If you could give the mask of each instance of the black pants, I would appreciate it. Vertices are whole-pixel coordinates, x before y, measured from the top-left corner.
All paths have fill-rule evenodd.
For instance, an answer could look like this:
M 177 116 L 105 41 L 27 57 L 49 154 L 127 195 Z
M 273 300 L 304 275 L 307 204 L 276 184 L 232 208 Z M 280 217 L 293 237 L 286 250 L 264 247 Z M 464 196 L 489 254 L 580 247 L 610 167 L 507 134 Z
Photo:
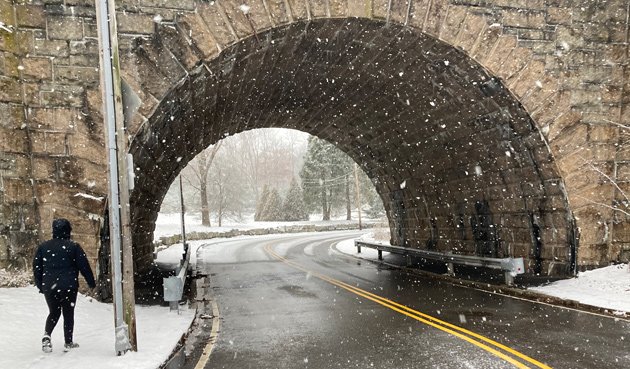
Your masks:
M 62 313 L 63 314 L 64 322 L 64 335 L 65 343 L 69 343 L 73 342 L 74 312 L 78 291 L 74 290 L 68 291 L 52 291 L 45 294 L 45 298 L 49 309 L 49 314 L 46 321 L 45 330 L 45 335 L 51 335 Z

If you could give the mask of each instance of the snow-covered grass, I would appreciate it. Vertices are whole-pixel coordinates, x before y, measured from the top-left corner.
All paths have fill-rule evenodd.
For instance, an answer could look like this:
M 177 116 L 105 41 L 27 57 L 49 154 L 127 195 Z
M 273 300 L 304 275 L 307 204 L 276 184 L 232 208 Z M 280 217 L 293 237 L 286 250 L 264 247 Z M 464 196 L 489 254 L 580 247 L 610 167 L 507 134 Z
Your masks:
M 27 286 L 32 283 L 32 275 L 30 271 L 14 270 L 8 270 L 0 267 L 0 287 L 22 287 Z
M 81 347 L 67 353 L 63 353 L 63 317 L 58 323 L 52 337 L 53 353 L 45 355 L 41 350 L 41 339 L 48 310 L 43 295 L 39 294 L 34 286 L 15 288 L 0 288 L 0 321 L 3 322 L 0 336 L 0 368 L 62 369 L 73 368 L 108 369 L 123 368 L 146 369 L 155 369 L 167 359 L 181 337 L 188 329 L 194 316 L 194 310 L 185 308 L 181 309 L 180 315 L 170 312 L 167 307 L 154 307 L 136 306 L 137 321 L 138 353 L 133 351 L 117 358 L 114 348 L 114 330 L 112 305 L 101 303 L 83 295 L 79 296 L 75 313 L 75 328 L 74 339 Z
M 218 227 L 215 219 L 211 220 L 212 227 L 202 226 L 200 215 L 193 213 L 187 213 L 185 216 L 185 227 L 187 233 L 194 232 L 228 232 L 233 229 L 244 230 L 274 228 L 297 225 L 321 225 L 352 224 L 357 223 L 357 217 L 354 213 L 352 221 L 345 220 L 345 216 L 326 221 L 316 220 L 315 216 L 310 217 L 314 220 L 304 221 L 293 221 L 279 222 L 281 221 L 268 222 L 254 221 L 254 214 L 245 215 L 241 221 L 229 219 L 223 219 L 221 227 Z M 159 213 L 156 222 L 156 227 L 154 233 L 154 240 L 158 240 L 160 237 L 176 235 L 181 233 L 181 215 L 178 213 Z M 381 221 L 367 218 L 362 221 L 372 223 Z
M 557 281 L 544 286 L 529 288 L 529 290 L 563 299 L 574 300 L 584 304 L 595 306 L 619 312 L 619 315 L 630 314 L 630 272 L 627 264 L 620 264 L 580 273 L 574 278 Z M 364 247 L 359 255 L 352 239 L 339 242 L 335 248 L 342 253 L 374 261 L 378 261 L 378 254 L 376 250 Z M 374 241 L 374 233 L 368 233 L 361 239 Z M 389 253 L 383 252 L 384 258 Z M 376 241 L 386 243 L 382 241 Z

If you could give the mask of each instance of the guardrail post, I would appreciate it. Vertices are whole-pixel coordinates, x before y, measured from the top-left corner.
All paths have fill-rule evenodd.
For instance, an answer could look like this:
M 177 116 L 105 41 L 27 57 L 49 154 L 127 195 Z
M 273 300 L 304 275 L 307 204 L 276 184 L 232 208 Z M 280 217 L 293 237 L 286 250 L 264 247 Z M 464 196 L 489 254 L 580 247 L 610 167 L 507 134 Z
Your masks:
M 357 253 L 361 253 L 361 247 L 360 243 L 359 243 L 355 241 L 355 244 L 357 248 Z
M 171 276 L 163 279 L 164 291 L 164 300 L 169 302 L 169 306 L 171 311 L 176 311 L 179 313 L 178 307 L 179 305 L 179 301 L 182 297 L 183 293 L 184 283 L 179 277 L 175 276 Z
M 493 258 L 469 255 L 462 255 L 410 248 L 392 245 L 386 245 L 379 243 L 364 241 L 360 243 L 366 247 L 376 249 L 378 252 L 379 260 L 383 260 L 382 255 L 382 251 L 386 251 L 406 257 L 407 266 L 412 267 L 412 256 L 418 257 L 424 260 L 434 260 L 446 263 L 448 275 L 455 276 L 454 264 L 459 264 L 478 267 L 483 267 L 495 269 L 499 269 L 505 272 L 505 284 L 509 286 L 514 285 L 514 278 L 519 274 L 523 274 L 525 270 L 523 258 Z M 360 251 L 359 242 L 355 240 L 355 244 Z
M 447 274 L 451 276 L 455 276 L 454 265 L 454 263 L 450 262 L 448 263 L 447 264 Z
M 514 284 L 514 277 L 510 271 L 505 271 L 504 276 L 505 274 L 505 284 L 508 286 L 513 286 Z

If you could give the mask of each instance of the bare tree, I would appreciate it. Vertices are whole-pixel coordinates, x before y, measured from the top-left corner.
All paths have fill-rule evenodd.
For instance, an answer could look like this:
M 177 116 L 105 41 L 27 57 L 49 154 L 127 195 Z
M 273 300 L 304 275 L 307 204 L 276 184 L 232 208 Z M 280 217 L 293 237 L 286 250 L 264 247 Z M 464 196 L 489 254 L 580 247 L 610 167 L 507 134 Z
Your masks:
M 203 151 L 200 155 L 198 155 L 199 160 L 197 164 L 197 170 L 200 186 L 201 213 L 202 215 L 202 225 L 211 226 L 210 217 L 210 211 L 208 205 L 208 196 L 207 192 L 208 184 L 208 173 L 216 155 L 223 141 L 219 141 L 208 149 Z
M 238 162 L 233 159 L 239 155 L 240 151 L 237 141 L 225 139 L 221 151 L 218 152 L 211 166 L 209 175 L 211 192 L 209 198 L 216 212 L 218 225 L 222 227 L 224 219 L 228 216 L 232 216 L 241 218 L 245 200 L 251 195 L 247 186 L 243 181 L 243 171 Z
M 211 226 L 209 205 L 208 198 L 208 177 L 211 166 L 223 142 L 224 141 L 220 141 L 209 147 L 197 155 L 182 172 L 182 178 L 186 181 L 187 185 L 195 189 L 199 193 L 200 197 L 199 197 L 201 209 L 202 221 L 202 225 Z
M 229 139 L 233 139 L 239 154 L 232 159 L 238 162 L 243 171 L 243 179 L 254 194 L 254 204 L 259 202 L 263 183 L 283 191 L 289 188 L 291 179 L 298 173 L 306 146 L 305 134 L 297 131 L 273 129 L 246 131 Z
M 244 210 L 253 210 L 261 193 L 263 185 L 267 184 L 279 189 L 282 194 L 290 187 L 291 179 L 297 175 L 303 161 L 302 157 L 306 149 L 306 134 L 298 131 L 273 129 L 247 131 L 233 136 L 227 137 L 202 152 L 187 165 L 181 172 L 184 182 L 184 194 L 188 208 L 197 208 L 201 210 L 201 224 L 210 225 L 212 217 L 216 215 L 224 222 L 226 216 L 237 216 Z M 164 211 L 175 211 L 178 197 L 173 193 L 177 190 L 172 185 L 163 202 Z M 228 196 L 231 191 L 239 195 Z M 220 203 L 219 198 L 223 199 Z

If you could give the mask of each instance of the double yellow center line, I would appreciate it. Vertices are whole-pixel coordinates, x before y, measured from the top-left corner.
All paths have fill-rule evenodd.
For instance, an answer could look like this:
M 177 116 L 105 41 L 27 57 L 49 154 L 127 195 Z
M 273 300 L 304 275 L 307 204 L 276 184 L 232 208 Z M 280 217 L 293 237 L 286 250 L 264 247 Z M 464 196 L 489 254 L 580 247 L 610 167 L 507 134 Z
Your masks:
M 526 365 L 526 362 L 538 368 L 551 369 L 551 367 L 513 349 L 484 336 L 436 318 L 367 291 L 321 274 L 312 271 L 305 268 L 299 264 L 285 258 L 273 251 L 269 243 L 264 248 L 267 253 L 273 257 L 295 268 L 338 287 L 404 315 L 430 326 L 450 334 L 470 343 L 514 365 L 515 367 L 524 369 L 533 367 Z

